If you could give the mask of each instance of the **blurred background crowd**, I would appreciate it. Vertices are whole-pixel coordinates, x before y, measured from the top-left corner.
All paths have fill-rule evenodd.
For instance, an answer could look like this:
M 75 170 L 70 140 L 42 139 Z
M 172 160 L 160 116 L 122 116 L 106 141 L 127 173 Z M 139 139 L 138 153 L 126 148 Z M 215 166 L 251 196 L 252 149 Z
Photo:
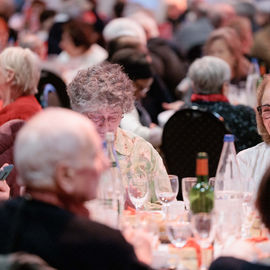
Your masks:
M 65 90 L 67 84 L 71 82 L 78 70 L 106 61 L 121 64 L 137 89 L 135 109 L 125 115 L 121 122 L 121 127 L 141 136 L 158 148 L 161 143 L 162 127 L 170 114 L 158 116 L 165 110 L 175 111 L 184 106 L 188 106 L 200 100 L 200 95 L 188 73 L 189 67 L 194 60 L 203 56 L 215 56 L 225 61 L 229 66 L 230 70 L 224 91 L 226 97 L 232 106 L 241 105 L 255 107 L 256 102 L 254 82 L 250 79 L 257 75 L 256 80 L 268 72 L 270 65 L 270 54 L 268 48 L 270 21 L 270 5 L 268 1 L 243 0 L 239 1 L 195 0 L 154 0 L 150 1 L 130 0 L 27 0 L 0 0 L 0 51 L 11 46 L 20 46 L 34 51 L 39 57 L 42 71 L 37 97 L 42 107 L 55 106 L 69 107 L 69 100 Z M 260 140 L 259 136 L 250 136 L 246 139 L 240 138 L 235 130 L 239 123 L 230 123 L 235 114 L 231 111 L 219 114 L 236 136 L 237 151 L 256 145 Z M 248 113 L 250 120 L 246 121 L 247 125 L 256 130 L 255 115 L 252 109 Z M 216 95 L 212 101 L 221 102 L 220 97 Z M 207 94 L 219 94 L 212 90 Z

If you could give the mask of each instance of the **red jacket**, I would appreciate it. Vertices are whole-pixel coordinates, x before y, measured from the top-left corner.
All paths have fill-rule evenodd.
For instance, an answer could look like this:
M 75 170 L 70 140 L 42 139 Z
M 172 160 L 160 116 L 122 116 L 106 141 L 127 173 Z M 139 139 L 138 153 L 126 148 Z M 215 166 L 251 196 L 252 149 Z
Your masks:
M 0 126 L 7 122 L 7 121 L 15 119 L 27 120 L 42 109 L 40 105 L 34 96 L 30 95 L 27 96 L 22 96 L 16 99 L 15 101 L 4 107 L 0 110 Z
M 18 131 L 25 121 L 32 117 L 33 115 L 41 110 L 41 107 L 35 97 L 31 95 L 27 96 L 22 96 L 18 98 L 12 103 L 6 106 L 0 110 L 0 167 L 5 163 L 14 163 L 13 156 L 13 148 L 16 135 Z M 18 196 L 19 194 L 19 187 L 16 182 L 16 164 L 15 167 L 7 179 L 7 182 L 11 189 L 11 197 Z

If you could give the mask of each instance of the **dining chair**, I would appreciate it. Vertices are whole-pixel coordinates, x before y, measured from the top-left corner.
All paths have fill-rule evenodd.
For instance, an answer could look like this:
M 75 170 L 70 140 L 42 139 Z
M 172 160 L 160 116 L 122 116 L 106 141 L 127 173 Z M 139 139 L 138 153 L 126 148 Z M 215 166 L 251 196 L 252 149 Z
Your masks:
M 180 183 L 179 184 L 179 191 L 177 199 L 182 200 L 181 182 L 182 178 L 195 176 L 196 162 L 196 156 L 198 152 L 207 152 L 209 159 L 209 177 L 215 176 L 223 144 L 224 134 L 230 133 L 226 128 L 224 123 L 212 113 L 208 111 L 203 111 L 193 106 L 194 107 L 179 110 L 174 114 L 171 117 L 164 126 L 161 149 L 168 172 L 169 173 L 178 175 Z
M 64 81 L 61 77 L 54 73 L 48 70 L 46 70 L 42 69 L 41 74 L 38 86 L 38 92 L 36 95 L 36 97 L 39 102 L 43 108 L 50 106 L 57 106 L 67 108 L 71 108 L 70 103 L 70 102 L 66 89 L 66 85 Z M 53 92 L 57 95 L 54 95 L 54 99 L 52 99 L 57 101 L 52 103 L 54 104 L 50 104 L 50 99 L 49 101 L 48 96 L 49 92 Z M 50 86 L 50 88 L 47 87 Z

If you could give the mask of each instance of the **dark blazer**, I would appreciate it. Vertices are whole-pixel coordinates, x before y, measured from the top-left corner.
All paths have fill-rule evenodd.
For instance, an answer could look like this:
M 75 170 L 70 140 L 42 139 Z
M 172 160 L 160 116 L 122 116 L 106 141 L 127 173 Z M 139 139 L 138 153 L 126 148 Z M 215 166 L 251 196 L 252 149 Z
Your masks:
M 1 241 L 0 250 L 0 254 L 5 254 L 20 251 L 37 255 L 47 262 L 51 266 L 59 270 L 90 270 L 94 269 L 111 270 L 145 270 L 150 269 L 138 261 L 134 252 L 133 248 L 123 237 L 119 231 L 110 228 L 106 226 L 92 221 L 86 218 L 80 217 L 62 208 L 36 200 L 19 197 L 3 203 L 0 209 L 0 237 Z
M 211 265 L 209 269 L 210 270 L 269 270 L 270 268 L 270 266 L 254 263 L 231 257 L 220 257 L 214 261 Z

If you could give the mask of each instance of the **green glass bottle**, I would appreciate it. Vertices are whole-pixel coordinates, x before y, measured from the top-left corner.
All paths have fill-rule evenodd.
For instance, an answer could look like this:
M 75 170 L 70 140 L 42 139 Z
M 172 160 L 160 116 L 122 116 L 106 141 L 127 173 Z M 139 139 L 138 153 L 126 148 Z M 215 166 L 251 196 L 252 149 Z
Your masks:
M 199 213 L 207 213 L 211 212 L 214 206 L 214 192 L 213 187 L 211 187 L 208 183 L 208 154 L 204 152 L 200 152 L 197 154 L 196 167 L 196 172 L 197 182 L 192 188 L 189 193 L 190 207 L 190 209 L 194 214 Z

